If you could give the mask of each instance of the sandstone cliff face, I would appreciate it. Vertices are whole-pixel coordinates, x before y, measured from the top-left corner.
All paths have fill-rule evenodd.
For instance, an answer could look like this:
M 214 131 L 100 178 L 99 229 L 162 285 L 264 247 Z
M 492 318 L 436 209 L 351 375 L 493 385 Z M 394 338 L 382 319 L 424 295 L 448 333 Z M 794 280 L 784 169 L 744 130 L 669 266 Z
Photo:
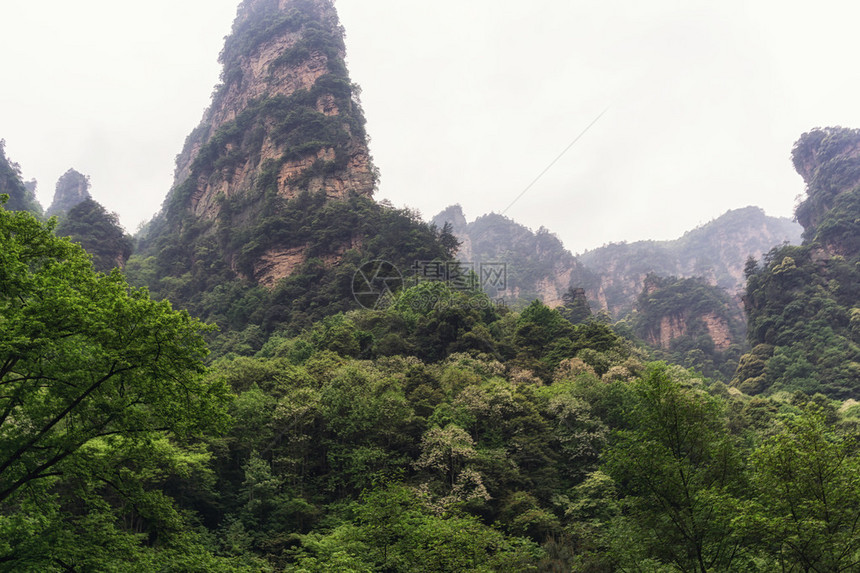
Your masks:
M 176 166 L 176 187 L 192 178 L 189 207 L 196 217 L 213 220 L 219 213 L 221 200 L 249 193 L 264 173 L 280 195 L 289 198 L 304 190 L 324 192 L 333 199 L 349 194 L 372 195 L 375 183 L 375 174 L 363 129 L 361 110 L 353 96 L 343 63 L 344 56 L 343 33 L 331 0 L 246 0 L 239 8 L 233 30 L 221 55 L 223 84 L 218 88 L 200 126 L 188 138 Z
M 760 208 L 748 207 L 732 211 L 674 241 L 644 241 L 633 243 L 613 244 L 578 255 L 583 264 L 596 278 L 587 289 L 589 299 L 596 301 L 614 317 L 620 317 L 631 311 L 649 272 L 662 276 L 700 277 L 732 294 L 742 291 L 745 283 L 744 266 L 749 257 L 759 258 L 771 249 L 784 243 L 800 244 L 801 227 L 791 221 L 766 216 Z M 739 310 L 741 306 L 739 297 L 737 303 Z
M 646 340 L 650 345 L 669 350 L 673 341 L 687 335 L 689 331 L 688 322 L 689 318 L 683 315 L 672 315 L 663 317 L 660 321 L 659 326 L 648 333 Z M 703 322 L 708 335 L 714 343 L 715 350 L 726 351 L 735 341 L 731 333 L 729 325 L 725 318 L 718 316 L 714 313 L 709 313 L 698 318 Z
M 686 320 L 680 316 L 672 315 L 674 316 L 664 316 L 661 320 L 658 328 L 650 331 L 647 337 L 647 341 L 653 346 L 658 346 L 665 349 L 670 348 L 671 342 L 687 334 L 687 327 Z
M 73 169 L 69 169 L 65 174 L 60 177 L 56 185 L 55 192 L 52 203 L 46 212 L 47 216 L 61 215 L 67 213 L 76 206 L 91 198 L 90 191 L 90 183 L 88 177 Z
M 334 201 L 352 196 L 372 197 L 377 177 L 368 148 L 362 111 L 344 63 L 345 49 L 342 30 L 332 0 L 245 0 L 240 6 L 231 33 L 219 58 L 223 65 L 222 80 L 200 125 L 189 135 L 177 159 L 174 185 L 161 213 L 169 232 L 198 242 L 204 236 L 218 236 L 226 264 L 249 279 L 270 284 L 292 272 L 304 257 L 297 245 L 280 244 L 273 236 L 238 236 L 240 231 L 251 229 L 262 220 L 276 218 L 286 202 L 305 192 L 318 193 Z M 249 251 L 249 241 L 258 259 L 237 264 L 236 254 Z
M 715 346 L 718 351 L 725 351 L 732 345 L 734 341 L 727 322 L 724 318 L 720 317 L 713 313 L 710 313 L 702 317 L 709 335 Z

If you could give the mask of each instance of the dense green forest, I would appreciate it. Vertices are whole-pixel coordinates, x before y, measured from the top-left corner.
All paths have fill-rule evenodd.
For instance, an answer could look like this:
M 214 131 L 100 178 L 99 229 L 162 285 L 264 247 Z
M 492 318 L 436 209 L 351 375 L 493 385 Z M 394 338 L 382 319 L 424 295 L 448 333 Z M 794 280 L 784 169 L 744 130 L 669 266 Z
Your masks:
M 804 245 L 775 248 L 760 262 L 751 259 L 747 264 L 748 285 L 745 301 L 752 352 L 743 357 L 734 382 L 743 392 L 752 393 L 801 390 L 807 392 L 821 392 L 838 399 L 857 399 L 860 395 L 860 186 L 860 163 L 855 155 L 860 142 L 860 130 L 833 128 L 806 133 L 795 145 L 792 155 L 795 166 L 807 183 L 807 197 L 797 208 L 798 219 L 804 226 Z
M 589 284 L 562 286 L 558 309 L 534 300 L 541 277 L 578 263 L 550 232 L 520 233 L 502 249 L 500 229 L 518 229 L 511 220 L 491 215 L 474 222 L 473 255 L 515 257 L 509 274 L 524 304 L 510 307 L 490 297 L 454 257 L 460 246 L 449 225 L 428 225 L 414 212 L 371 200 L 372 189 L 357 190 L 346 183 L 374 180 L 356 88 L 345 71 L 343 33 L 330 0 L 245 0 L 220 58 L 225 67 L 214 100 L 235 104 L 215 127 L 209 111 L 177 161 L 177 181 L 160 212 L 132 241 L 109 212 L 90 198 L 48 221 L 0 143 L 0 571 L 32 573 L 519 572 L 851 572 L 860 564 L 860 130 L 815 129 L 797 142 L 791 156 L 808 189 L 796 215 L 805 228 L 803 246 L 780 246 L 745 264 L 747 339 L 734 302 L 704 278 L 646 275 L 633 313 L 615 325 L 587 299 Z M 691 234 L 686 240 L 709 266 L 708 246 Z M 362 305 L 362 278 L 378 301 Z
M 0 420 L 0 569 L 11 571 L 689 571 L 853 570 L 860 556 L 857 430 L 860 407 L 798 392 L 754 398 L 676 366 L 650 361 L 642 350 L 599 321 L 573 322 L 537 301 L 518 313 L 498 306 L 479 291 L 453 290 L 440 281 L 409 286 L 388 308 L 333 313 L 297 334 L 275 331 L 252 357 L 227 354 L 205 367 L 207 326 L 129 286 L 118 272 L 95 273 L 85 252 L 27 213 L 0 210 L 2 322 Z
M 55 232 L 59 236 L 67 236 L 74 242 L 80 243 L 85 250 L 93 257 L 93 263 L 96 270 L 106 272 L 115 267 L 123 267 L 133 251 L 133 239 L 123 230 L 116 215 L 108 212 L 102 205 L 91 199 L 86 199 L 73 207 L 66 213 L 60 216 Z

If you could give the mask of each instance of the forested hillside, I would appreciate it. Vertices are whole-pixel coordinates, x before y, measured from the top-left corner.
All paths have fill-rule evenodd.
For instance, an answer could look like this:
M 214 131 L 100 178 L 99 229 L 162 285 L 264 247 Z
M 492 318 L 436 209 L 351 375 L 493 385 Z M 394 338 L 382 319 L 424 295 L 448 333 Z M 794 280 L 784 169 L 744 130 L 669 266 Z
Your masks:
M 441 281 L 408 287 L 388 308 L 356 310 L 327 317 L 298 336 L 274 335 L 251 357 L 225 357 L 204 368 L 204 325 L 126 285 L 120 274 L 95 274 L 83 252 L 25 213 L 0 210 L 0 306 L 2 310 L 0 424 L 0 571 L 306 571 L 622 571 L 634 568 L 699 571 L 851 570 L 859 557 L 860 457 L 854 446 L 860 419 L 855 401 L 842 404 L 800 393 L 757 399 L 667 364 L 646 362 L 641 351 L 600 322 L 573 323 L 537 301 L 518 314 L 496 306 L 480 291 L 453 291 Z
M 645 280 L 643 290 L 636 303 L 636 310 L 627 320 L 636 336 L 654 349 L 653 356 L 696 370 L 710 378 L 729 382 L 734 374 L 741 354 L 746 350 L 744 317 L 725 291 L 699 278 L 679 279 L 675 277 L 660 277 L 650 273 Z
M 606 321 L 614 321 L 651 348 L 653 356 L 696 369 L 709 377 L 728 382 L 733 378 L 740 356 L 747 350 L 745 320 L 739 293 L 744 279 L 744 263 L 751 254 L 758 256 L 783 243 L 800 243 L 801 227 L 791 221 L 766 216 L 761 209 L 751 207 L 731 211 L 673 241 L 647 241 L 612 244 L 574 257 L 555 236 L 545 229 L 534 232 L 510 219 L 494 214 L 484 215 L 469 224 L 458 204 L 435 216 L 432 223 L 438 228 L 447 228 L 461 243 L 456 255 L 458 259 L 477 268 L 486 263 L 500 263 L 506 266 L 507 282 L 505 291 L 487 290 L 490 296 L 504 298 L 509 304 L 522 306 L 537 298 L 571 317 L 576 305 L 587 316 L 598 313 Z
M 797 218 L 804 226 L 804 244 L 799 247 L 783 247 L 772 250 L 761 263 L 751 259 L 747 265 L 748 286 L 745 301 L 749 322 L 749 340 L 754 349 L 742 359 L 734 384 L 747 393 L 790 391 L 823 392 L 831 397 L 860 399 L 860 184 L 860 130 L 829 128 L 808 132 L 796 144 L 792 153 L 794 165 L 807 184 L 807 197 L 797 208 Z
M 431 222 L 441 230 L 448 224 L 451 233 L 461 242 L 456 257 L 463 263 L 479 266 L 488 263 L 500 263 L 506 266 L 506 288 L 502 291 L 488 292 L 492 296 L 505 299 L 509 304 L 522 306 L 539 297 L 546 305 L 555 307 L 563 304 L 563 296 L 570 287 L 579 288 L 588 284 L 587 273 L 580 262 L 567 250 L 559 239 L 547 229 L 542 228 L 535 232 L 506 217 L 496 214 L 486 214 L 468 224 L 459 204 L 446 209 L 434 217 Z
M 20 174 L 0 150 L 0 571 L 32 573 L 529 572 L 850 572 L 860 565 L 860 170 L 860 130 L 818 129 L 804 135 L 793 149 L 793 161 L 809 187 L 797 215 L 805 228 L 803 246 L 779 246 L 745 266 L 749 347 L 730 385 L 726 384 L 742 351 L 743 326 L 734 302 L 709 277 L 643 275 L 633 311 L 616 325 L 571 277 L 584 269 L 550 232 L 533 233 L 498 215 L 473 222 L 462 246 L 455 236 L 466 220 L 456 210 L 429 226 L 414 212 L 371 200 L 374 177 L 355 89 L 346 75 L 343 35 L 331 0 L 244 0 L 221 57 L 224 73 L 209 110 L 177 159 L 177 180 L 160 212 L 138 236 L 135 255 L 116 218 L 88 197 L 46 222 Z M 507 305 L 485 292 L 483 269 L 454 261 L 458 248 L 484 264 L 503 254 L 514 258 L 499 285 L 512 281 L 521 305 Z M 533 297 L 554 288 L 557 308 Z M 706 242 L 687 236 L 708 266 Z

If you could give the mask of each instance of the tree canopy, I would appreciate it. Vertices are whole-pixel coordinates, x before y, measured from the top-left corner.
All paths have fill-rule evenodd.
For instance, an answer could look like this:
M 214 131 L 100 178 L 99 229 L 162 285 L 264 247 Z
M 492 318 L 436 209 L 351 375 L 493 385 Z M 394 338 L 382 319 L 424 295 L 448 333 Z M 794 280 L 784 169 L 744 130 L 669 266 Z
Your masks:
M 226 391 L 222 383 L 203 377 L 206 348 L 201 333 L 205 327 L 186 313 L 174 311 L 168 302 L 151 301 L 145 289 L 131 289 L 119 272 L 97 274 L 83 248 L 53 234 L 52 223 L 43 224 L 28 213 L 7 211 L 0 206 L 0 533 L 0 563 L 15 570 L 90 569 L 75 537 L 95 521 L 119 544 L 137 548 L 140 538 L 126 535 L 108 518 L 116 504 L 137 503 L 141 521 L 166 519 L 172 512 L 158 492 L 146 494 L 142 476 L 136 479 L 127 470 L 162 466 L 165 459 L 180 457 L 180 441 L 203 431 L 216 431 L 225 424 Z M 73 503 L 59 494 L 77 492 L 80 503 Z

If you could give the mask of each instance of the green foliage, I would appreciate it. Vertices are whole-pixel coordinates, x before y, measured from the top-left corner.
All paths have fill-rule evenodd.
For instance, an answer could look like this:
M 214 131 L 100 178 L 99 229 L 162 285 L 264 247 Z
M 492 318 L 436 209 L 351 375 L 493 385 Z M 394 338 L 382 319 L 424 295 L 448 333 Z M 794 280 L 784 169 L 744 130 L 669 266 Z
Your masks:
M 286 571 L 306 571 L 310 572 L 333 571 L 332 564 L 337 563 L 338 570 L 363 571 L 433 572 L 452 571 L 536 571 L 535 560 L 541 554 L 537 545 L 524 539 L 506 536 L 472 517 L 435 515 L 423 504 L 417 492 L 401 485 L 395 485 L 368 493 L 355 508 L 356 522 L 342 525 L 326 536 L 308 536 L 294 566 L 288 567 Z
M 771 349 L 767 356 L 757 357 L 765 363 L 753 372 L 743 367 L 736 375 L 734 384 L 750 392 L 803 390 L 809 393 L 822 392 L 830 396 L 844 399 L 860 395 L 860 347 L 851 326 L 851 309 L 856 307 L 860 298 L 860 270 L 856 253 L 850 260 L 840 256 L 829 257 L 815 243 L 802 247 L 786 247 L 775 250 L 768 255 L 765 266 L 749 276 L 745 302 L 748 315 L 748 335 L 751 345 L 768 345 Z M 755 360 L 745 357 L 742 365 Z
M 94 200 L 87 199 L 73 208 L 59 220 L 54 232 L 59 236 L 67 237 L 72 241 L 80 244 L 93 258 L 93 264 L 96 270 L 106 272 L 115 267 L 122 267 L 131 255 L 133 247 L 132 238 L 126 234 L 120 225 L 116 214 L 108 213 L 106 209 Z
M 805 227 L 803 247 L 780 247 L 769 252 L 760 268 L 753 260 L 746 265 L 747 289 L 745 300 L 750 344 L 768 350 L 745 356 L 733 382 L 739 388 L 751 392 L 803 391 L 810 394 L 821 392 L 836 398 L 854 398 L 860 396 L 860 342 L 854 310 L 860 307 L 860 227 L 860 165 L 856 151 L 860 141 L 860 131 L 840 128 L 826 128 L 804 134 L 794 147 L 792 157 L 796 168 L 807 183 L 807 198 L 797 207 L 796 216 Z
M 814 237 L 818 226 L 834 207 L 834 202 L 842 193 L 853 190 L 860 182 L 860 158 L 856 157 L 855 152 L 860 139 L 860 130 L 835 127 L 835 128 L 816 129 L 803 135 L 796 143 L 792 151 L 792 159 L 795 167 L 807 183 L 807 197 L 796 209 L 797 220 L 805 229 L 804 238 L 810 240 Z
M 118 570 L 140 570 L 148 560 L 158 558 L 142 542 L 159 539 L 166 551 L 181 551 L 181 543 L 194 537 L 181 535 L 184 519 L 161 489 L 168 478 L 179 481 L 205 473 L 206 454 L 186 440 L 203 432 L 216 432 L 224 428 L 226 393 L 224 385 L 201 377 L 205 352 L 201 324 L 184 313 L 173 311 L 168 302 L 152 302 L 145 290 L 130 289 L 119 273 L 96 274 L 82 248 L 53 235 L 52 223 L 42 225 L 28 213 L 0 210 L 0 429 L 0 555 L 0 564 L 13 570 L 95 570 L 115 563 Z
M 860 514 L 860 458 L 857 453 L 857 436 L 844 434 L 827 426 L 822 408 L 808 407 L 800 415 L 785 420 L 782 431 L 764 442 L 756 451 L 753 460 L 755 471 L 755 484 L 762 498 L 762 517 L 754 523 L 785 571 L 787 564 L 799 564 L 804 570 L 827 571 L 849 571 L 855 569 L 860 561 L 860 530 L 857 525 Z
M 560 309 L 560 314 L 574 325 L 584 323 L 591 319 L 593 314 L 587 299 L 585 289 L 569 287 L 563 296 L 563 308 Z
M 630 530 L 649 555 L 656 555 L 663 563 L 673 563 L 679 570 L 700 572 L 732 570 L 742 539 L 731 522 L 741 507 L 740 458 L 725 425 L 719 402 L 704 394 L 686 389 L 671 378 L 665 366 L 652 366 L 633 387 L 637 399 L 636 406 L 628 420 L 629 428 L 617 432 L 607 453 L 606 471 L 620 485 L 626 509 L 631 519 Z

